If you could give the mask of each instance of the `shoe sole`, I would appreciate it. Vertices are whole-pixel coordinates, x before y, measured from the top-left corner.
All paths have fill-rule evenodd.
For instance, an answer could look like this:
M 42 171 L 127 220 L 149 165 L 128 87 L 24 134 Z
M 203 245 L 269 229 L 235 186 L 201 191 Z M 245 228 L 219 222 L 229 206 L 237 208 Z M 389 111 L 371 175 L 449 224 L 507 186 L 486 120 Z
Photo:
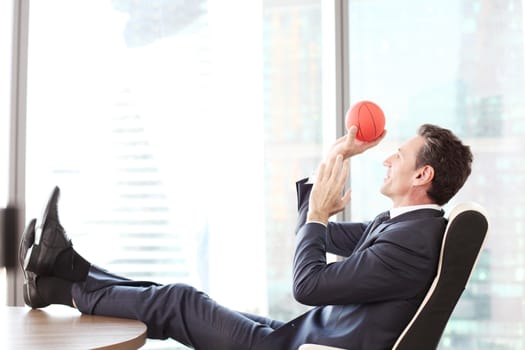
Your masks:
M 31 295 L 29 291 L 29 280 L 34 278 L 36 274 L 26 270 L 27 260 L 31 253 L 32 249 L 34 245 L 36 234 L 35 229 L 36 223 L 36 219 L 32 219 L 28 225 L 22 236 L 19 247 L 19 264 L 22 269 L 24 278 L 23 289 L 23 296 L 25 304 L 29 306 L 34 309 L 36 308 L 45 306 L 40 300 L 38 304 L 37 302 L 32 300 Z M 27 237 L 32 234 L 34 239 L 27 239 Z M 26 244 L 28 240 L 31 241 L 30 244 Z M 24 260 L 20 260 L 22 256 L 24 256 Z M 26 249 L 27 245 L 31 245 Z
M 46 275 L 52 273 L 51 268 L 38 268 L 36 261 L 40 253 L 40 248 L 42 236 L 43 228 L 47 225 L 48 214 L 52 206 L 51 204 L 52 202 L 54 206 L 58 202 L 60 194 L 60 190 L 58 186 L 55 186 L 49 198 L 43 213 L 42 217 L 43 219 L 39 226 L 35 230 L 35 236 L 33 245 L 29 248 L 25 256 L 23 269 L 33 272 L 38 275 Z

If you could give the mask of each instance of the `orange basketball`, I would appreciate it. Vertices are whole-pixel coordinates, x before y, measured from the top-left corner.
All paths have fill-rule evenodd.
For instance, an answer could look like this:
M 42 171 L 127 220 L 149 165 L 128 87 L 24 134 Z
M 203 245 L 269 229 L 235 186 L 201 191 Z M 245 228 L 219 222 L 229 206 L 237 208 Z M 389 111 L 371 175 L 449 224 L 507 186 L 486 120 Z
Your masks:
M 376 104 L 370 101 L 360 101 L 352 106 L 347 112 L 346 117 L 346 128 L 349 129 L 352 125 L 356 125 L 358 128 L 356 138 L 363 141 L 373 141 L 382 135 L 385 125 L 385 117 L 381 108 Z

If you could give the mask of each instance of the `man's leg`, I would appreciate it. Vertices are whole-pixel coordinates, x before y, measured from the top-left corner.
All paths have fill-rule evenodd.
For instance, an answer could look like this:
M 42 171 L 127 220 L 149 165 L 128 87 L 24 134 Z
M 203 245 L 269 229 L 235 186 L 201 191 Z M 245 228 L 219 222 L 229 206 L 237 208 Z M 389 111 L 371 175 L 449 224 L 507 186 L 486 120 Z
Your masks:
M 243 312 L 242 314 L 253 321 L 270 327 L 275 330 L 285 324 L 285 322 L 275 320 L 265 317 L 249 313 L 245 313 Z
M 107 272 L 92 265 L 84 259 L 72 248 L 72 244 L 59 221 L 57 206 L 59 195 L 59 189 L 55 188 L 45 209 L 42 221 L 41 235 L 35 234 L 35 220 L 31 221 L 23 235 L 20 247 L 20 263 L 24 271 L 26 304 L 34 308 L 44 307 L 53 303 L 60 303 L 72 306 L 72 298 L 80 311 L 86 313 L 137 319 L 147 324 L 149 337 L 163 339 L 171 337 L 180 342 L 198 349 L 208 350 L 210 349 L 247 350 L 274 331 L 269 322 L 259 323 L 250 318 L 219 305 L 205 294 L 187 285 L 175 284 L 162 286 L 152 282 L 133 281 Z
M 188 346 L 198 349 L 212 349 L 247 350 L 272 332 L 271 321 L 264 318 L 260 318 L 263 323 L 256 322 L 252 318 L 219 305 L 205 294 L 188 285 L 180 284 L 161 285 L 145 282 L 136 282 L 120 278 L 93 266 L 89 273 L 85 282 L 74 283 L 72 291 L 73 300 L 78 308 L 82 313 L 137 319 L 145 323 L 148 328 L 148 337 L 158 339 L 172 338 Z M 273 323 L 274 327 L 279 323 Z

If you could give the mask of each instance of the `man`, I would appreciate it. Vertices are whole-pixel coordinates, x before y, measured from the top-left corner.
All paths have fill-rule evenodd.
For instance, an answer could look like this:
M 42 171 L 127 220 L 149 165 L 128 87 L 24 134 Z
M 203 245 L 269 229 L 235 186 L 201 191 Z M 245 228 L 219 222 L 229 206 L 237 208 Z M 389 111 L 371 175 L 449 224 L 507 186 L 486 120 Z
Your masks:
M 316 307 L 297 318 L 286 323 L 230 310 L 216 303 L 206 295 L 190 286 L 179 284 L 161 285 L 151 282 L 134 281 L 111 274 L 87 262 L 74 249 L 58 219 L 57 206 L 59 191 L 55 189 L 46 207 L 42 220 L 40 237 L 35 239 L 36 219 L 31 220 L 24 233 L 20 248 L 20 254 L 25 276 L 24 299 L 29 306 L 36 308 L 56 303 L 74 306 L 84 313 L 139 319 L 148 326 L 148 337 L 163 339 L 170 337 L 195 349 L 253 349 L 257 350 L 296 349 L 303 343 L 316 343 L 351 349 L 389 349 L 415 312 L 435 274 L 441 241 L 446 224 L 441 207 L 461 188 L 471 171 L 472 155 L 469 148 L 448 130 L 432 125 L 423 125 L 416 136 L 401 146 L 398 151 L 384 161 L 387 173 L 380 191 L 392 200 L 393 207 L 370 223 L 340 223 L 328 221 L 330 216 L 342 210 L 350 202 L 350 192 L 344 189 L 349 167 L 348 159 L 378 144 L 384 136 L 373 142 L 363 142 L 356 139 L 356 128 L 352 127 L 346 135 L 337 140 L 320 166 L 314 185 L 307 179 L 297 182 L 299 213 L 297 242 L 293 266 L 293 283 L 294 295 L 298 301 Z M 341 261 L 328 264 L 325 259 L 327 251 L 346 257 Z

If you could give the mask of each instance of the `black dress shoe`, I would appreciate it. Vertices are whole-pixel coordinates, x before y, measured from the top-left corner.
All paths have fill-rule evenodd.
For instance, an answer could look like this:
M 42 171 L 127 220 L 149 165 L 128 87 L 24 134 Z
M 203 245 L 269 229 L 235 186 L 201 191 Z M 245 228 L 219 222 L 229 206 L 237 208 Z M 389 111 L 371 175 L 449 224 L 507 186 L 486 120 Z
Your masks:
M 57 256 L 66 249 L 72 247 L 72 244 L 59 221 L 57 205 L 60 193 L 60 189 L 55 187 L 45 208 L 40 227 L 40 234 L 33 245 L 26 254 L 24 270 L 33 272 L 40 276 L 51 276 L 53 273 L 53 269 Z
M 35 273 L 24 270 L 24 260 L 30 247 L 33 245 L 35 237 L 35 231 L 36 219 L 31 219 L 22 236 L 19 248 L 19 262 L 24 274 L 23 297 L 26 304 L 33 308 L 41 308 L 49 305 L 41 297 L 37 290 L 36 283 L 37 276 Z

